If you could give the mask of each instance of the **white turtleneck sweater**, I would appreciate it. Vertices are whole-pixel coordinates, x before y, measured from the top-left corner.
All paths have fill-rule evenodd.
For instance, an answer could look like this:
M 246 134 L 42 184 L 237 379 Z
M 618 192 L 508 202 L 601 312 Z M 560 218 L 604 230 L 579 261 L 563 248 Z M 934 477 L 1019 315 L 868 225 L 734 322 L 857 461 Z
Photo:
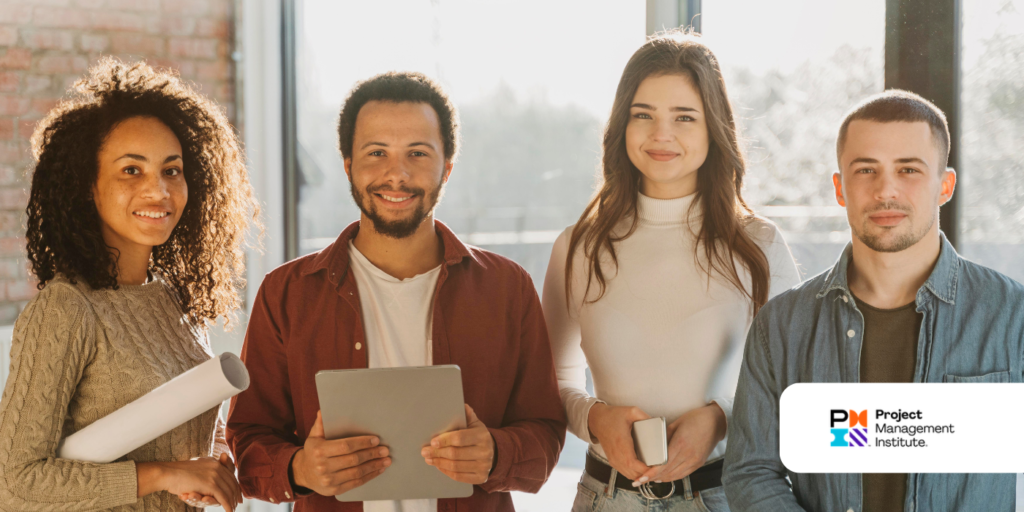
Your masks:
M 751 301 L 716 271 L 710 278 L 695 259 L 695 241 L 701 220 L 699 205 L 690 210 L 695 195 L 669 200 L 654 199 L 640 194 L 638 208 L 640 220 L 633 234 L 616 245 L 618 269 L 605 252 L 601 255 L 607 288 L 598 302 L 583 304 L 587 267 L 581 244 L 577 247 L 572 272 L 572 303 L 566 306 L 565 265 L 573 225 L 566 229 L 555 242 L 544 285 L 543 302 L 563 406 L 567 413 L 570 432 L 591 444 L 591 451 L 604 459 L 602 447 L 592 441 L 588 427 L 589 409 L 599 400 L 614 406 L 637 406 L 653 417 L 664 416 L 669 423 L 688 411 L 716 401 L 730 421 L 746 334 L 752 320 Z M 771 276 L 769 298 L 801 282 L 790 251 L 777 227 L 768 220 L 754 219 L 745 228 L 767 256 Z M 590 366 L 596 397 L 586 391 L 585 369 Z M 725 456 L 725 439 L 710 454 L 708 461 Z M 736 266 L 748 290 L 751 278 L 739 259 Z M 614 233 L 623 234 L 629 229 L 631 217 L 618 224 Z M 600 287 L 594 280 L 588 298 L 595 298 Z

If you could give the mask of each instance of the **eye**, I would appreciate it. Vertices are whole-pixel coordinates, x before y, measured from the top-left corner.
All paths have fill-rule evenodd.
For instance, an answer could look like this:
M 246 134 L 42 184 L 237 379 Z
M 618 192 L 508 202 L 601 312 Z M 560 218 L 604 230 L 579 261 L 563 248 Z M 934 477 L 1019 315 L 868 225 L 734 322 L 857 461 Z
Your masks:
M 921 172 L 917 169 L 911 167 L 902 168 L 900 172 L 909 173 L 917 173 Z
M 855 173 L 860 174 L 873 173 L 875 169 L 867 168 L 862 168 L 855 171 Z
M 651 119 L 651 116 L 648 114 L 643 112 L 640 112 L 633 114 L 632 117 L 638 119 Z
M 680 121 L 688 122 L 695 121 L 695 118 L 692 117 L 688 115 L 683 115 L 679 117 L 675 120 Z
M 375 150 L 368 153 L 368 156 L 385 156 L 383 151 L 381 150 Z
M 173 167 L 172 168 L 168 168 L 164 170 L 164 174 L 168 176 L 177 176 L 181 174 L 182 172 L 179 168 Z
M 414 151 L 409 154 L 412 156 L 430 156 L 426 153 L 421 151 Z
M 141 174 L 141 170 L 138 167 L 134 166 L 131 166 L 124 168 L 122 172 L 126 174 L 132 175 L 136 175 Z

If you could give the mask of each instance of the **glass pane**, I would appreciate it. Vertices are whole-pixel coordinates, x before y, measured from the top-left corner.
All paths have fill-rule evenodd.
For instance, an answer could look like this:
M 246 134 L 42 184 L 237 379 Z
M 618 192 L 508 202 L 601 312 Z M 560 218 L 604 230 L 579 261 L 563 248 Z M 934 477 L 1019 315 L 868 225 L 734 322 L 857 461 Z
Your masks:
M 298 123 L 301 175 L 299 211 L 300 254 L 313 252 L 331 243 L 345 226 L 359 218 L 338 153 L 335 126 L 341 102 L 355 82 L 389 70 L 417 70 L 443 82 L 461 111 L 463 146 L 436 217 L 451 227 L 464 241 L 507 256 L 526 267 L 540 289 L 553 242 L 562 229 L 576 221 L 592 191 L 599 160 L 601 134 L 621 72 L 631 54 L 645 39 L 645 1 L 602 0 L 585 2 L 562 0 L 481 1 L 477 0 L 394 0 L 371 2 L 304 1 L 298 14 Z M 587 445 L 570 434 L 556 471 L 539 495 L 515 495 L 518 510 L 567 510 L 571 508 Z
M 734 106 L 748 162 L 745 197 L 758 213 L 776 222 L 782 230 L 806 279 L 831 267 L 850 238 L 845 210 L 836 204 L 830 175 L 836 170 L 835 137 L 845 111 L 860 99 L 884 89 L 885 0 L 782 0 L 770 2 L 759 0 L 704 0 L 702 20 L 704 36 L 718 56 Z
M 962 64 L 962 112 L 960 197 L 961 203 L 961 252 L 971 259 L 1024 283 L 1024 156 L 1021 151 L 1021 142 L 1024 138 L 1024 8 L 1023 0 L 972 0 L 963 4 Z

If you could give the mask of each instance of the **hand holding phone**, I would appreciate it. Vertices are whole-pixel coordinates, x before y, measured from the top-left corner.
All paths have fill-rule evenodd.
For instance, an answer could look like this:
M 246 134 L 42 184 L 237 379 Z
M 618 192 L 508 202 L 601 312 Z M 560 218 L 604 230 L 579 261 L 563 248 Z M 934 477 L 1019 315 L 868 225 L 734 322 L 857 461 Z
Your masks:
M 634 446 L 638 459 L 648 466 L 655 466 L 665 464 L 668 458 L 666 427 L 665 417 L 658 417 L 634 422 L 632 429 L 632 435 L 634 442 Z

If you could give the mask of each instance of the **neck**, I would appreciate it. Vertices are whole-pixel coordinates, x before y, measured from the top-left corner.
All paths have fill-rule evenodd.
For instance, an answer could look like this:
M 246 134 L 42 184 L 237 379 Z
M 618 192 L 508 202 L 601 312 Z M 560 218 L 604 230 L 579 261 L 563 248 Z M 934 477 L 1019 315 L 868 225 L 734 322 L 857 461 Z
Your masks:
M 854 236 L 852 258 L 847 270 L 848 281 L 851 292 L 864 302 L 874 307 L 882 309 L 891 309 L 907 305 L 915 300 L 917 292 L 929 277 L 938 259 L 941 249 L 940 238 L 936 227 L 914 245 L 902 251 L 891 253 L 873 251 Z
M 152 252 L 152 246 L 141 245 L 119 236 L 104 224 L 101 228 L 101 233 L 107 246 L 115 250 L 111 250 L 112 256 L 116 258 L 117 272 L 117 282 L 121 285 L 141 285 L 148 281 L 148 271 L 149 263 Z
M 353 242 L 356 248 L 375 266 L 386 273 L 398 279 L 406 279 L 426 272 L 443 263 L 443 245 L 436 231 L 432 215 L 423 222 L 411 236 L 401 239 L 396 239 L 381 234 L 374 229 L 372 221 L 363 214 L 360 221 L 360 228 Z

